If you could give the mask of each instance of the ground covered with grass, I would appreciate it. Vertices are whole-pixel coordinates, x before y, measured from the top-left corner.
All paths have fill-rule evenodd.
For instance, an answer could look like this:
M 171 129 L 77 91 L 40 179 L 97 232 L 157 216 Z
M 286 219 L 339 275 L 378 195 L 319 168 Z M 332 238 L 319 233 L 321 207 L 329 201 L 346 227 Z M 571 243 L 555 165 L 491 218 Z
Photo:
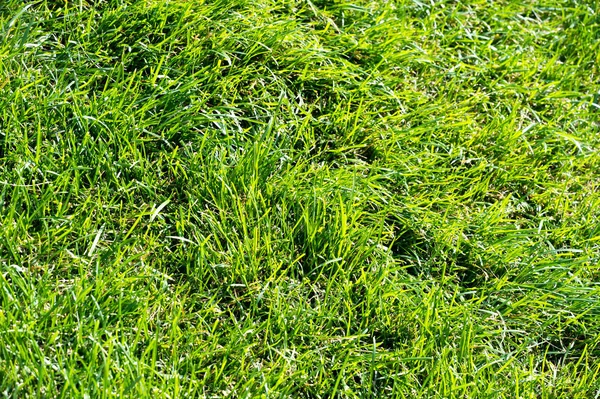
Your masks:
M 0 4 L 0 391 L 4 397 L 173 398 L 187 397 L 344 398 L 394 397 L 553 398 L 591 398 L 600 396 L 600 7 L 596 1 L 552 0 L 545 1 L 289 0 L 104 0 L 5 0 Z

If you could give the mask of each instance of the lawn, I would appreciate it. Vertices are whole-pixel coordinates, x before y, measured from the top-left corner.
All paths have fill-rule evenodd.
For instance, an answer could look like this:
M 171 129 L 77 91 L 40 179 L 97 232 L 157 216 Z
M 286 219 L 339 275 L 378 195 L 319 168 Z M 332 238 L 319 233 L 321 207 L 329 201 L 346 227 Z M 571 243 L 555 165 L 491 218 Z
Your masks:
M 594 0 L 354 0 L 0 0 L 0 396 L 11 398 L 376 398 L 600 398 L 600 4 Z

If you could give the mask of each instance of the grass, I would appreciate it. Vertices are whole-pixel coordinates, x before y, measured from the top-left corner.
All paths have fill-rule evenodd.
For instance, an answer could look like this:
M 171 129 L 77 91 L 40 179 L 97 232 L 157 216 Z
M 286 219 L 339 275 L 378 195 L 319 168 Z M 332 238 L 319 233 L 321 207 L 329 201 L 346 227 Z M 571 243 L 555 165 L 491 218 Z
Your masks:
M 599 398 L 600 392 L 600 10 L 596 0 L 485 1 L 203 0 L 42 0 L 31 2 L 4 0 L 0 6 L 0 387 L 3 397 L 113 398 L 246 397 Z

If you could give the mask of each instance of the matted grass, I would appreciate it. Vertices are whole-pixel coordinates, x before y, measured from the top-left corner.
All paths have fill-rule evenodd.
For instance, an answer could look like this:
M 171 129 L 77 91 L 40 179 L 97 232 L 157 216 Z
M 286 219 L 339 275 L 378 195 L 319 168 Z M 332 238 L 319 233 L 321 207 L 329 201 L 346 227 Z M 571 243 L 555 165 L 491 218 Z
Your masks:
M 0 393 L 5 397 L 171 398 L 188 397 L 337 397 L 592 398 L 600 396 L 600 12 L 597 1 L 320 1 L 297 0 L 165 1 L 3 0 L 0 6 Z

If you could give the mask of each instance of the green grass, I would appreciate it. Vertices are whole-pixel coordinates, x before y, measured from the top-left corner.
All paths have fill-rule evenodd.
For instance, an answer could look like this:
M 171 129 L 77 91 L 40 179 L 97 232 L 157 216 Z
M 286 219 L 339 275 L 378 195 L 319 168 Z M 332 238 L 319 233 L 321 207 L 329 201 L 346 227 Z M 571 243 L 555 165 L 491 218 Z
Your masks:
M 600 397 L 600 7 L 595 0 L 500 1 L 332 0 L 100 0 L 2 0 L 0 8 L 0 392 L 3 397 L 162 398 L 202 397 L 327 398 L 405 397 L 410 398 L 596 398 Z

